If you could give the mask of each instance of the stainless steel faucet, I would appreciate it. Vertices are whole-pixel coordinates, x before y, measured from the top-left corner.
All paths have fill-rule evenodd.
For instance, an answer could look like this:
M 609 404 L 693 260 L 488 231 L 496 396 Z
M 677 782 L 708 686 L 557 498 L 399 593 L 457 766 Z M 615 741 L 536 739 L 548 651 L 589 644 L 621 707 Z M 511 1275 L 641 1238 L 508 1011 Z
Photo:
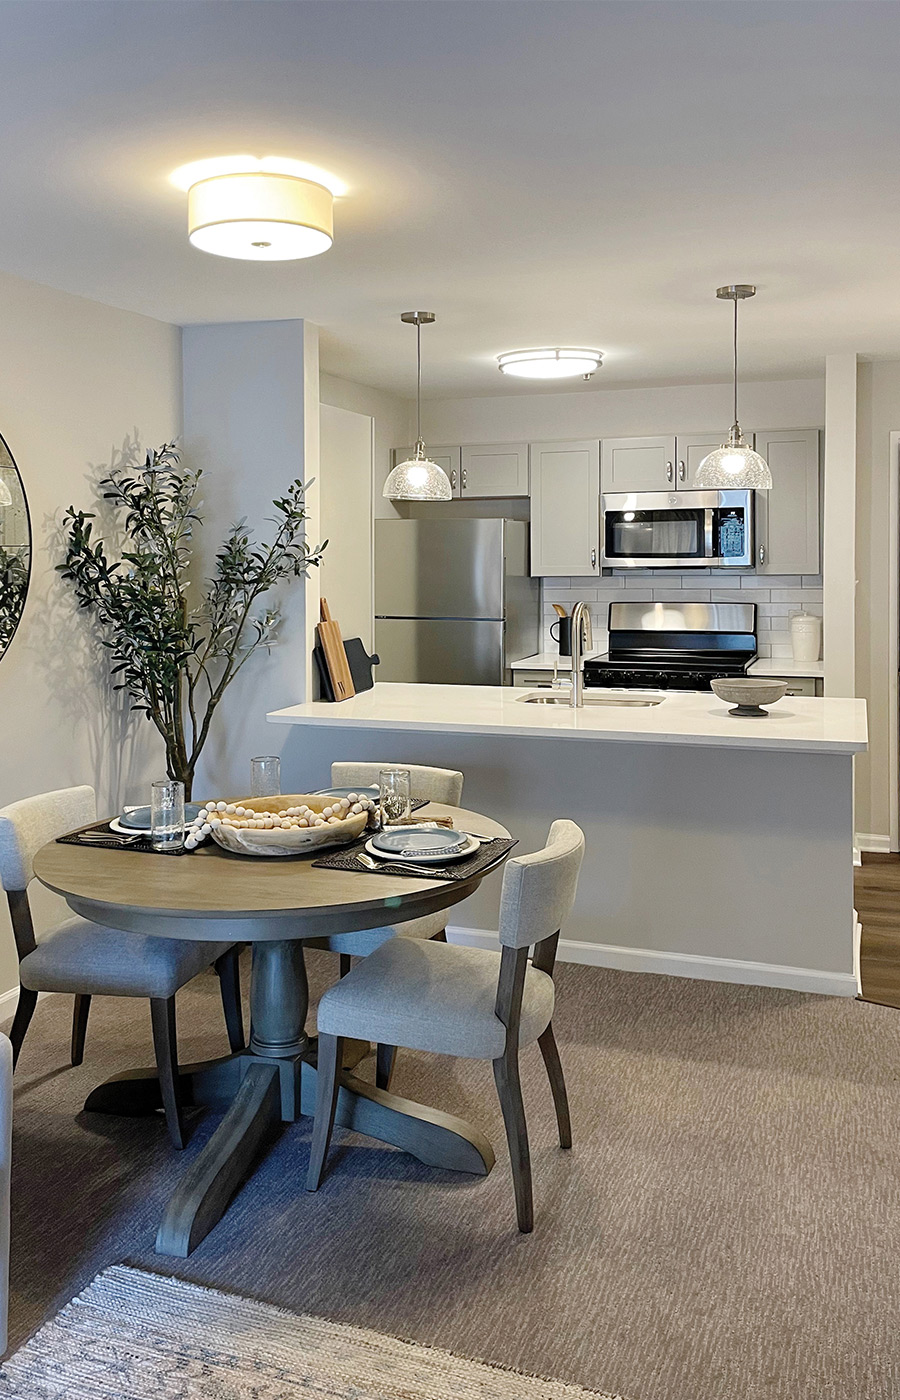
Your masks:
M 573 608 L 571 616 L 572 678 L 570 694 L 570 706 L 577 708 L 583 707 L 583 672 L 585 621 L 589 616 L 588 605 L 583 601 L 579 601 Z

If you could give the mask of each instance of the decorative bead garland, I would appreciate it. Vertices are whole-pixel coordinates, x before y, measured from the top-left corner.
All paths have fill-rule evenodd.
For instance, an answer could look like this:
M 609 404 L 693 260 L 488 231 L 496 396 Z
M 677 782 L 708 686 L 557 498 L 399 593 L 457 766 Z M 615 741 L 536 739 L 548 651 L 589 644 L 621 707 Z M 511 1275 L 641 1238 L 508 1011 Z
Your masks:
M 206 840 L 216 826 L 222 825 L 242 829 L 266 830 L 322 827 L 339 824 L 350 816 L 363 813 L 372 814 L 376 809 L 376 804 L 366 795 L 351 793 L 316 812 L 305 804 L 288 808 L 276 813 L 261 813 L 240 805 L 219 800 L 206 802 L 187 830 L 185 838 L 185 849 L 192 850 Z

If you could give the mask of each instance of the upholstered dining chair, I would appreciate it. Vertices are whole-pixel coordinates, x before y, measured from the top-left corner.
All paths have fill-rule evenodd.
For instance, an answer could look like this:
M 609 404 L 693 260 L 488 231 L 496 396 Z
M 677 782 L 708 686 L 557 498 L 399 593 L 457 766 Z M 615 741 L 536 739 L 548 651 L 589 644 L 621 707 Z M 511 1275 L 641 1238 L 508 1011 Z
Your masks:
M 244 1048 L 237 947 L 227 942 L 206 943 L 147 936 L 104 927 L 77 916 L 69 918 L 36 941 L 27 889 L 33 877 L 33 859 L 41 847 L 60 835 L 96 821 L 95 793 L 90 786 L 77 786 L 30 797 L 0 808 L 0 882 L 7 896 L 19 962 L 20 994 L 10 1034 L 15 1065 L 41 992 L 75 993 L 70 1062 L 82 1063 L 91 997 L 97 994 L 149 998 L 153 1037 L 167 1126 L 174 1146 L 184 1147 L 185 1135 L 177 1088 L 178 1071 L 174 993 L 212 963 L 219 976 L 229 1042 L 233 1052 Z M 141 860 L 156 857 L 122 853 L 122 859 Z
M 529 1147 L 519 1072 L 519 1047 L 537 1040 L 547 1070 L 557 1118 L 560 1147 L 571 1147 L 571 1128 L 565 1083 L 552 1025 L 555 995 L 552 977 L 560 929 L 572 908 L 584 852 L 584 835 L 574 822 L 555 820 L 544 849 L 508 860 L 504 873 L 499 918 L 500 953 L 465 946 L 394 939 L 383 944 L 322 996 L 318 1008 L 318 1074 L 316 1110 L 308 1173 L 308 1190 L 318 1190 L 334 1126 L 344 1039 L 359 1038 L 378 1042 L 380 1047 L 404 1047 L 460 1057 L 491 1060 L 504 1119 L 511 1160 L 519 1231 L 527 1233 L 533 1229 L 533 1202 Z M 534 945 L 532 964 L 528 966 L 528 951 Z
M 464 776 L 460 771 L 427 766 L 381 762 L 334 762 L 331 769 L 332 787 L 364 787 L 378 784 L 380 771 L 384 768 L 402 766 L 410 771 L 410 794 L 413 799 L 423 799 L 457 807 L 461 804 Z M 397 925 L 328 936 L 315 945 L 340 953 L 340 970 L 343 977 L 350 970 L 351 956 L 366 956 L 394 936 L 401 935 L 406 938 L 445 940 L 447 910 Z

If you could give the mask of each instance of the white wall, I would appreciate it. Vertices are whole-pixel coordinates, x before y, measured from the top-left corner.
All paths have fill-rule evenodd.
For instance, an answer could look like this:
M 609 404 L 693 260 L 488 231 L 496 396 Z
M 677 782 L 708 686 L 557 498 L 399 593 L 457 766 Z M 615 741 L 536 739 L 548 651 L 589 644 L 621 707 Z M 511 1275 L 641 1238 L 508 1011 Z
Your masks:
M 373 645 L 373 444 L 374 418 L 324 403 L 320 405 L 320 534 L 328 543 L 319 573 L 320 590 L 327 599 L 331 613 L 340 625 L 343 637 L 360 637 L 369 652 Z
M 891 827 L 891 796 L 896 800 L 898 773 L 890 763 L 891 733 L 896 731 L 898 719 L 892 693 L 890 592 L 892 571 L 898 568 L 891 528 L 891 479 L 899 468 L 890 451 L 890 433 L 900 429 L 900 361 L 859 364 L 857 382 L 857 427 L 856 570 L 858 581 L 856 605 L 856 694 L 867 699 L 870 743 L 869 752 L 856 758 L 856 824 L 867 845 L 886 848 Z
M 718 430 L 725 434 L 731 422 L 731 386 L 724 384 L 614 390 L 598 388 L 592 392 L 520 394 L 472 399 L 429 400 L 422 404 L 423 428 L 427 441 L 437 444 L 486 443 L 522 440 L 534 441 Z M 823 426 L 824 422 L 824 379 L 745 383 L 741 388 L 740 415 L 745 431 Z
M 383 497 L 382 488 L 392 465 L 391 456 L 392 448 L 409 444 L 414 430 L 414 403 L 410 400 L 324 373 L 319 373 L 320 402 L 372 417 L 375 423 L 374 438 L 373 508 L 375 518 L 392 518 L 399 514 L 394 505 Z
M 0 278 L 0 362 L 0 426 L 21 471 L 31 511 L 33 538 L 33 574 L 23 619 L 9 649 L 0 660 L 0 805 L 45 789 L 82 783 L 95 785 L 101 810 L 110 810 L 129 795 L 145 791 L 152 778 L 164 772 L 162 742 L 144 719 L 129 717 L 111 697 L 105 663 L 73 601 L 71 589 L 53 570 L 60 557 L 56 528 L 66 505 L 91 508 L 96 501 L 91 486 L 129 436 L 137 435 L 146 449 L 181 432 L 180 334 L 177 328 L 3 274 Z M 15 961 L 4 899 L 0 898 L 0 990 L 16 982 Z M 57 916 L 62 905 L 35 883 L 30 887 L 40 923 Z
M 244 517 L 260 541 L 271 538 L 271 502 L 297 478 L 318 476 L 318 368 L 316 329 L 299 320 L 189 326 L 183 332 L 185 457 L 205 472 L 205 524 L 198 552 L 203 574 L 210 574 L 216 548 L 233 522 Z M 200 797 L 247 791 L 249 786 L 249 760 L 254 754 L 279 753 L 279 732 L 264 719 L 267 711 L 295 702 L 307 694 L 312 623 L 318 612 L 318 580 L 314 577 L 309 590 L 298 580 L 270 596 L 283 606 L 277 644 L 269 653 L 261 647 L 223 697 L 199 769 L 194 793 Z M 320 543 L 318 494 L 315 486 L 308 496 L 310 544 Z

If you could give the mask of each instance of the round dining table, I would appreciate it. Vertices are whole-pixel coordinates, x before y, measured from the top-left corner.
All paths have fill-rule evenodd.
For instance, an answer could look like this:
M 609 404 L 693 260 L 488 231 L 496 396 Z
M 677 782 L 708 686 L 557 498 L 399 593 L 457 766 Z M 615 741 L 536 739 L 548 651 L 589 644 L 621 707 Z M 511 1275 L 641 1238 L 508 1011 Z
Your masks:
M 169 1201 L 156 1240 L 156 1252 L 185 1258 L 222 1217 L 236 1191 L 283 1126 L 315 1111 L 315 1040 L 304 1029 L 309 1005 L 303 946 L 331 935 L 393 925 L 445 909 L 465 899 L 510 853 L 506 847 L 493 862 L 465 878 L 446 880 L 331 869 L 313 863 L 328 853 L 320 848 L 307 855 L 272 858 L 234 855 L 212 842 L 181 856 L 51 842 L 38 851 L 33 868 L 41 883 L 62 896 L 75 913 L 105 927 L 182 940 L 247 942 L 252 945 L 251 1032 L 247 1049 L 218 1060 L 179 1068 L 179 1090 L 184 1106 L 203 1105 L 226 1110 L 213 1135 L 187 1169 Z M 405 1150 L 427 1165 L 484 1175 L 495 1162 L 491 1144 L 475 1125 L 379 1088 L 353 1072 L 372 1047 L 356 1041 L 348 1046 L 335 1123 Z M 155 1068 L 120 1073 L 92 1091 L 85 1103 L 85 1110 L 124 1115 L 153 1113 L 163 1105 Z M 477 813 L 432 802 L 418 814 L 423 819 L 451 816 L 455 827 L 484 837 L 509 837 L 505 827 Z

